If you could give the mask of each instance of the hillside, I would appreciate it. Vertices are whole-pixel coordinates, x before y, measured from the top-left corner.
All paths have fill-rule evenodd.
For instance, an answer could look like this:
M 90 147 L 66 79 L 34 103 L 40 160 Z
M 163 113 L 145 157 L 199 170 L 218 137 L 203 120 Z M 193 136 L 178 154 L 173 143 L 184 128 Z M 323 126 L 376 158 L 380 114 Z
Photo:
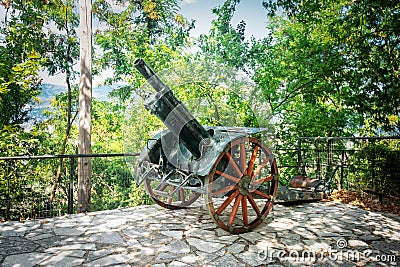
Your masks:
M 31 119 L 28 124 L 31 124 L 43 120 L 44 118 L 42 113 L 45 109 L 50 107 L 50 102 L 54 97 L 56 95 L 67 91 L 66 86 L 60 85 L 43 83 L 42 87 L 42 91 L 38 97 L 40 102 L 27 108 L 31 108 L 30 115 Z M 110 101 L 109 94 L 113 88 L 115 88 L 119 85 L 113 85 L 111 86 L 101 86 L 93 88 L 93 98 L 103 101 Z

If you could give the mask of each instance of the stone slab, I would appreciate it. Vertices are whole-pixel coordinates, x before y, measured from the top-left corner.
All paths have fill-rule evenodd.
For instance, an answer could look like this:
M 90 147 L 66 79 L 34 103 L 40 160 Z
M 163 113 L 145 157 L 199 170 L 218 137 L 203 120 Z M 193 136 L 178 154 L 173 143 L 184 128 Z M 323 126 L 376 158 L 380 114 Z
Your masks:
M 208 216 L 205 206 L 196 202 L 194 208 L 172 211 L 154 205 L 89 213 L 82 215 L 72 215 L 35 221 L 0 223 L 0 266 L 58 266 L 172 266 L 293 266 L 380 266 L 373 258 L 378 255 L 394 255 L 396 260 L 400 260 L 400 217 L 395 215 L 362 210 L 356 207 L 338 203 L 327 202 L 321 203 L 308 203 L 287 207 L 276 205 L 270 215 L 268 220 L 252 232 L 238 235 L 229 234 L 216 226 Z M 354 260 L 337 262 L 330 260 L 326 252 L 326 258 L 307 263 L 285 258 L 280 259 L 275 255 L 283 255 L 288 252 L 299 253 L 306 251 L 314 253 L 338 248 L 339 241 L 345 242 L 344 251 L 349 250 L 359 253 L 371 251 L 368 257 L 363 257 L 360 261 Z M 270 254 L 274 251 L 275 257 L 261 257 L 263 250 Z M 399 262 L 384 262 L 389 266 L 394 266 Z

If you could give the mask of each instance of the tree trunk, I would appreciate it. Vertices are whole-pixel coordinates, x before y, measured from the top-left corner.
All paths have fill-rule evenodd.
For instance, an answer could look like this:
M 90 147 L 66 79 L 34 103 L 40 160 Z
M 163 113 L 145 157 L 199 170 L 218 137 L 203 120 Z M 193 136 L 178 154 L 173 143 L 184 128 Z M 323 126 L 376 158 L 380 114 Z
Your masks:
M 92 22 L 91 18 L 92 8 L 91 0 L 80 0 L 80 29 L 81 33 L 80 46 L 80 71 L 79 96 L 79 129 L 78 152 L 80 154 L 91 154 L 91 119 L 92 97 Z M 88 212 L 90 209 L 91 175 L 91 157 L 79 157 L 78 160 L 78 212 Z
M 64 155 L 66 151 L 67 144 L 73 123 L 75 120 L 78 110 L 72 117 L 72 99 L 71 76 L 71 71 L 72 67 L 69 61 L 72 45 L 70 42 L 66 42 L 67 48 L 66 46 L 66 51 L 64 61 L 64 65 L 66 76 L 67 94 L 68 98 L 67 109 L 67 125 L 65 134 L 63 138 L 61 149 L 58 154 Z M 50 198 L 50 203 L 55 199 L 56 195 L 57 188 L 61 177 L 64 173 L 63 172 L 63 168 L 64 158 L 60 158 L 58 165 L 57 171 Z M 66 6 L 65 11 L 65 27 L 66 35 L 69 39 L 70 35 L 68 20 L 68 6 Z

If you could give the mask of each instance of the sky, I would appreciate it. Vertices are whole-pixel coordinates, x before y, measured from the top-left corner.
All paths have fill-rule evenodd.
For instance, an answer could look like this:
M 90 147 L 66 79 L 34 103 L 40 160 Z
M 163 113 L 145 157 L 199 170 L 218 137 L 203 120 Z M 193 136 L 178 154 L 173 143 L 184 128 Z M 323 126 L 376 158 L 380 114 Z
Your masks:
M 242 0 L 236 7 L 236 11 L 233 18 L 232 23 L 235 29 L 240 20 L 244 20 L 246 23 L 245 35 L 248 39 L 253 36 L 257 38 L 265 37 L 267 19 L 265 10 L 262 6 L 262 0 Z M 190 20 L 195 19 L 195 27 L 191 32 L 191 37 L 197 37 L 203 33 L 208 33 L 211 27 L 211 21 L 217 17 L 211 12 L 212 8 L 220 6 L 224 3 L 224 0 L 182 0 L 180 13 L 186 18 Z M 60 85 L 64 85 L 65 78 L 61 75 L 50 77 L 45 74 L 47 73 L 40 73 L 44 83 L 48 83 Z M 105 77 L 109 76 L 111 74 L 107 72 L 99 76 L 93 76 L 93 86 L 97 86 L 101 84 Z
M 235 27 L 243 19 L 246 23 L 246 38 L 253 36 L 260 38 L 265 36 L 267 19 L 265 10 L 262 6 L 262 0 L 242 0 L 237 6 L 232 23 Z M 195 28 L 191 33 L 193 37 L 197 37 L 202 33 L 207 33 L 210 29 L 212 19 L 216 18 L 210 9 L 220 6 L 224 3 L 224 0 L 183 0 L 182 3 L 180 12 L 188 19 L 195 19 Z

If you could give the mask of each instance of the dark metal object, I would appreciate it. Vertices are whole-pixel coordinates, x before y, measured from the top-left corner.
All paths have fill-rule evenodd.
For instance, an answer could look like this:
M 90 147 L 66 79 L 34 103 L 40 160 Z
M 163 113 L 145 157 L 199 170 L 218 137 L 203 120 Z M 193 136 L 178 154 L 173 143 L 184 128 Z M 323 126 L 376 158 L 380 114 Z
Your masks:
M 250 136 L 267 130 L 260 128 L 232 127 L 204 127 L 193 116 L 171 90 L 142 59 L 137 59 L 134 65 L 154 89 L 156 93 L 145 99 L 145 108 L 155 115 L 166 125 L 168 129 L 151 138 L 138 159 L 138 169 L 136 177 L 138 184 L 144 183 L 148 193 L 159 205 L 171 209 L 185 208 L 193 203 L 201 194 L 205 194 L 206 204 L 211 217 L 222 229 L 234 233 L 241 233 L 250 231 L 263 222 L 271 209 L 277 191 L 278 179 L 278 171 L 275 159 L 270 150 L 259 140 Z
M 310 178 L 305 176 L 299 175 L 293 177 L 289 182 L 288 187 L 282 186 L 278 189 L 277 202 L 284 203 L 290 203 L 308 201 L 315 201 L 325 199 L 331 194 L 331 188 L 330 184 L 337 171 L 341 165 L 337 165 L 334 169 L 330 176 L 324 179 Z
M 135 66 L 157 92 L 152 98 L 148 99 L 145 105 L 148 110 L 159 118 L 167 127 L 170 131 L 182 141 L 187 149 L 192 153 L 195 158 L 199 158 L 201 155 L 201 147 L 202 142 L 208 142 L 208 140 L 211 136 L 197 120 L 192 115 L 183 104 L 180 100 L 178 100 L 171 89 L 167 85 L 163 83 L 150 67 L 145 63 L 143 59 L 139 59 L 134 62 Z

